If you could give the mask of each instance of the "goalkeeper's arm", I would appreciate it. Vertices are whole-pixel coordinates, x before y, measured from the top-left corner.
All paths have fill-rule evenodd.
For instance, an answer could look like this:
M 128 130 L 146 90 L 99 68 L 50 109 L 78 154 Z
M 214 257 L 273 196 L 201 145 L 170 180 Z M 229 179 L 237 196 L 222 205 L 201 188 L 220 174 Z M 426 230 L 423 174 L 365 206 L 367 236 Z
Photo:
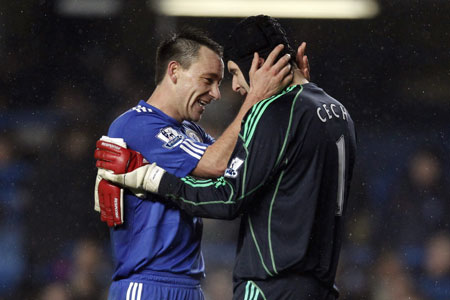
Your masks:
M 223 177 L 216 179 L 198 180 L 191 177 L 179 178 L 167 172 L 155 164 L 151 164 L 139 168 L 130 173 L 122 174 L 115 174 L 102 170 L 98 172 L 105 179 L 125 187 L 159 194 L 176 205 L 181 209 L 194 216 L 219 219 L 234 219 L 240 214 L 244 205 L 244 201 L 243 197 L 238 197 L 237 193 L 238 187 L 238 181 L 235 179 L 227 179 Z

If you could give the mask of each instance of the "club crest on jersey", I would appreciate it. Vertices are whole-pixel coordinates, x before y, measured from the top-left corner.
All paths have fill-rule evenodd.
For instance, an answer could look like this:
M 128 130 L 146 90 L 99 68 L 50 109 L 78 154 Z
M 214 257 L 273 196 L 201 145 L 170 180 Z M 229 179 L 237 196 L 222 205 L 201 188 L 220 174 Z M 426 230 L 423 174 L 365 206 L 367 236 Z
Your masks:
M 173 148 L 177 146 L 184 140 L 184 136 L 181 134 L 176 130 L 171 127 L 166 127 L 162 129 L 161 129 L 157 136 L 158 139 L 162 140 L 165 144 L 163 145 L 164 147 L 169 149 Z
M 233 178 L 237 177 L 238 174 L 238 170 L 241 166 L 243 163 L 245 161 L 237 157 L 235 157 L 231 162 L 229 167 L 225 170 L 225 172 L 224 176 L 226 177 Z
M 189 129 L 186 129 L 185 132 L 187 136 L 197 142 L 202 142 L 202 140 L 198 133 L 193 130 Z

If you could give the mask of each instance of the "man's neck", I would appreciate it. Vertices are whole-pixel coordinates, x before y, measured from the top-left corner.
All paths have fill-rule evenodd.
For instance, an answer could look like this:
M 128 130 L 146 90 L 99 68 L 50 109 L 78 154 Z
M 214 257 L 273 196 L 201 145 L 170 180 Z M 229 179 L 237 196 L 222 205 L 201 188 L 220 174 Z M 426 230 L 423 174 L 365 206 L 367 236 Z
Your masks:
M 172 102 L 176 100 L 173 94 L 171 94 L 171 90 L 166 88 L 161 85 L 157 85 L 157 86 L 151 95 L 145 102 L 157 108 L 169 116 L 180 122 L 183 121 L 182 120 Z
M 294 77 L 290 85 L 290 86 L 297 85 L 302 85 L 310 82 L 303 76 L 303 75 L 300 70 L 301 69 L 296 68 L 295 67 L 293 71 L 294 73 Z

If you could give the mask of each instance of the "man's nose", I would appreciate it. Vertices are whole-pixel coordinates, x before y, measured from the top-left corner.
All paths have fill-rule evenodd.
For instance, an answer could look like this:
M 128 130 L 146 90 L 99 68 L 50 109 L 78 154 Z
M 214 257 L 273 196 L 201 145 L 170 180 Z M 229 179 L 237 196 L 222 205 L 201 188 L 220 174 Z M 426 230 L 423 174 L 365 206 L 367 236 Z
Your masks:
M 210 93 L 210 94 L 215 100 L 219 100 L 221 97 L 221 95 L 220 90 L 218 85 L 214 85 L 211 90 Z
M 236 80 L 234 75 L 232 81 L 232 88 L 234 92 L 238 92 L 239 91 L 240 85 L 238 83 L 237 78 Z

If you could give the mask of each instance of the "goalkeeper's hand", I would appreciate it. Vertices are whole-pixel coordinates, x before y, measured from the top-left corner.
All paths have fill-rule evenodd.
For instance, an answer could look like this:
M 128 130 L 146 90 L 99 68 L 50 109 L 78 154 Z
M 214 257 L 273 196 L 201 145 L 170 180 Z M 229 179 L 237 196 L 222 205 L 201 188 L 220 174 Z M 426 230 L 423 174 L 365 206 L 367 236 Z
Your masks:
M 96 144 L 96 149 L 94 155 L 95 159 L 97 160 L 96 163 L 97 168 L 107 169 L 117 174 L 123 174 L 131 171 L 144 165 L 149 163 L 145 159 L 142 154 L 138 152 L 121 146 L 112 142 L 101 140 L 107 137 L 102 137 L 102 139 L 98 140 Z
M 104 179 L 119 185 L 123 187 L 142 192 L 146 192 L 157 193 L 161 179 L 165 171 L 165 170 L 156 165 L 156 163 L 145 165 L 131 172 L 123 174 L 114 174 L 108 171 L 100 168 L 98 173 L 100 177 Z
M 96 202 L 95 210 L 100 212 L 101 221 L 105 222 L 109 227 L 112 227 L 120 225 L 124 223 L 123 214 L 123 189 L 103 179 L 98 175 L 97 176 L 95 190 L 95 204 Z
M 97 148 L 94 155 L 97 160 L 96 165 L 99 169 L 104 168 L 116 173 L 124 173 L 131 171 L 148 163 L 140 153 L 126 148 L 126 143 L 121 139 L 116 139 L 103 136 L 96 144 Z M 101 220 L 111 227 L 123 224 L 124 220 L 123 207 L 123 189 L 104 180 L 97 174 L 95 189 L 95 210 L 100 212 Z M 145 193 L 134 190 L 130 190 L 138 197 L 145 198 Z

